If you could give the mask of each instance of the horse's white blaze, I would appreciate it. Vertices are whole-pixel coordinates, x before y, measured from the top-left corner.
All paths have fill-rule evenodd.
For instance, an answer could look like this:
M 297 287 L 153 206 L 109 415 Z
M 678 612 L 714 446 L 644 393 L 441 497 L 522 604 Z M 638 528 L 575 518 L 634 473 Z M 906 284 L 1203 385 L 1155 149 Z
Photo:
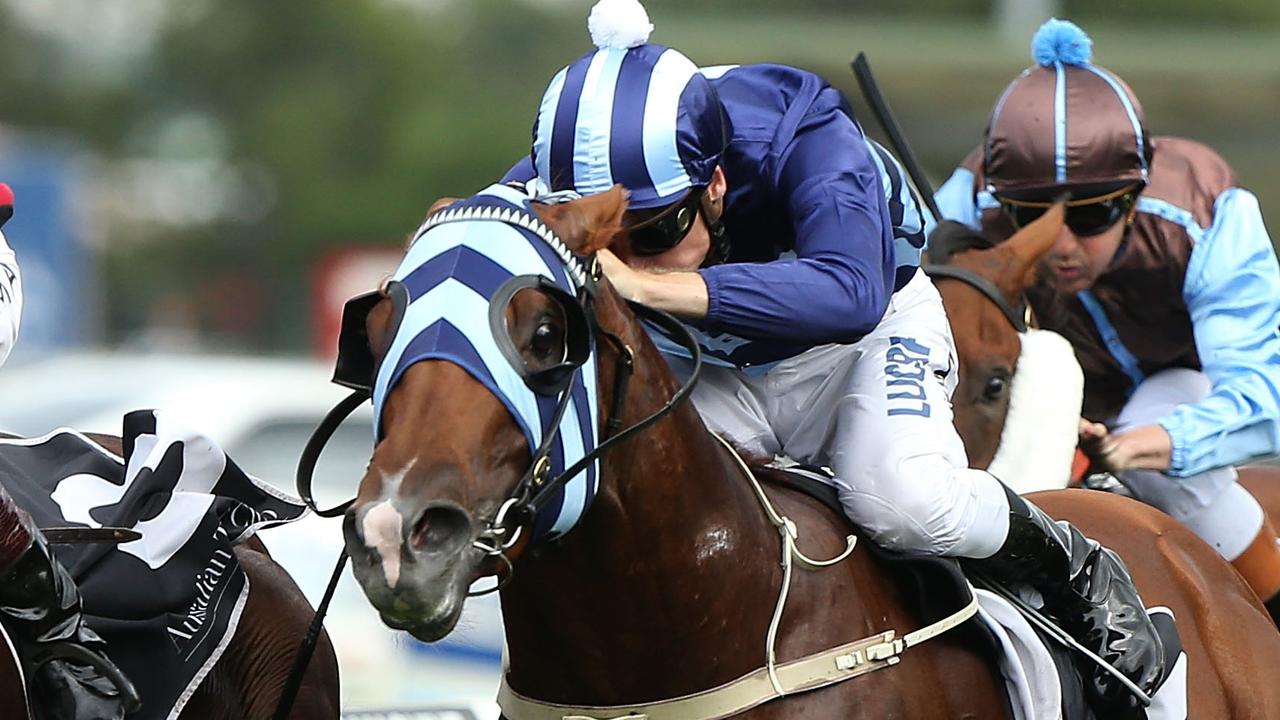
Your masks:
M 400 553 L 402 541 L 403 517 L 390 500 L 384 500 L 368 510 L 363 519 L 363 534 L 367 546 L 377 551 L 381 558 L 383 572 L 390 588 L 395 589 L 400 573 Z
M 403 480 L 409 471 L 416 462 L 416 458 L 412 458 L 402 469 L 397 472 L 390 474 L 382 472 L 381 494 L 383 498 L 393 498 L 397 496 Z

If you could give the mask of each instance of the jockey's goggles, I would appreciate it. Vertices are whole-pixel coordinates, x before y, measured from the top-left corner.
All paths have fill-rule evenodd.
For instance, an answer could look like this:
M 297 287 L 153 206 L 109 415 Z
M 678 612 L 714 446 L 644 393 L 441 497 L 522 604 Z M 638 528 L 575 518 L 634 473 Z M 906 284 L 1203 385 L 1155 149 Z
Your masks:
M 623 230 L 628 236 L 632 253 L 641 256 L 658 255 L 679 245 L 694 226 L 705 191 L 704 187 L 693 187 L 676 203 L 663 208 L 629 212 L 628 217 L 637 220 L 632 224 L 624 226 Z
M 1127 215 L 1134 205 L 1141 188 L 1140 184 L 1132 184 L 1102 195 L 1066 201 L 1065 223 L 1075 235 L 1083 237 L 1097 235 L 1110 228 Z M 1039 218 L 1053 205 L 1053 201 L 1017 199 L 1005 197 L 998 197 L 1002 209 L 1018 229 Z

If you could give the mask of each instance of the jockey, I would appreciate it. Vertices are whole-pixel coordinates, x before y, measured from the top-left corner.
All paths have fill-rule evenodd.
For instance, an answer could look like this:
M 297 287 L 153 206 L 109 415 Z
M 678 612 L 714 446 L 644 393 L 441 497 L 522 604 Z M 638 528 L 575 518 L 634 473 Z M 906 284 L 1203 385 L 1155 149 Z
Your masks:
M 0 364 L 3 364 L 11 352 L 17 339 L 21 317 L 23 300 L 19 268 L 14 252 L 8 245 L 4 235 L 0 231 Z M 6 184 L 0 183 L 0 229 L 12 217 L 14 198 L 12 190 Z
M 1052 200 L 1069 192 L 1066 227 L 1044 261 L 1045 279 L 1028 296 L 1041 326 L 1057 331 L 1072 342 L 1085 374 L 1083 437 L 1098 446 L 1107 464 L 1134 495 L 1183 522 L 1234 564 L 1280 623 L 1280 553 L 1276 533 L 1255 498 L 1239 484 L 1233 466 L 1280 449 L 1280 268 L 1255 195 L 1239 186 L 1230 167 L 1213 149 L 1187 139 L 1151 136 L 1144 125 L 1142 109 L 1129 87 L 1113 73 L 1090 63 L 1091 39 L 1072 23 L 1052 19 L 1038 31 L 1031 46 L 1037 63 L 1016 77 L 997 102 L 982 147 L 970 155 L 937 195 L 942 212 L 1000 240 L 1044 211 Z
M 125 717 L 125 701 L 116 685 L 90 664 L 51 653 L 65 653 L 68 648 L 97 655 L 93 661 L 115 669 L 102 655 L 102 639 L 82 622 L 80 595 L 72 578 L 50 552 L 48 545 L 28 514 L 20 508 L 0 484 L 0 623 L 20 656 L 29 694 L 29 704 L 35 720 L 113 720 Z M 17 337 L 22 309 L 21 279 L 15 255 L 0 232 L 0 364 L 9 356 Z M 13 194 L 8 186 L 0 183 L 0 228 L 13 214 Z
M 614 288 L 626 298 L 677 314 L 697 331 L 708 362 L 692 396 L 706 425 L 752 455 L 781 455 L 834 468 L 836 487 L 847 514 L 880 545 L 903 552 L 971 558 L 990 577 L 1032 585 L 1044 597 L 1047 611 L 1149 693 L 1162 674 L 1162 648 L 1121 560 L 1065 523 L 1056 523 L 983 471 L 968 468 L 964 447 L 952 424 L 950 397 L 957 380 L 955 349 L 939 295 L 917 264 L 925 219 L 893 158 L 866 138 L 841 94 L 813 73 L 780 65 L 727 66 L 700 70 L 680 52 L 646 42 L 652 26 L 636 0 L 600 0 L 587 23 L 598 47 L 555 75 L 544 96 L 534 129 L 531 157 L 508 172 L 507 181 L 532 181 L 551 191 L 601 192 L 620 182 L 631 192 L 626 232 L 599 260 Z M 1094 699 L 1118 718 L 1137 704 L 1112 677 L 1089 670 Z M 678 372 L 688 366 L 673 344 L 655 335 Z

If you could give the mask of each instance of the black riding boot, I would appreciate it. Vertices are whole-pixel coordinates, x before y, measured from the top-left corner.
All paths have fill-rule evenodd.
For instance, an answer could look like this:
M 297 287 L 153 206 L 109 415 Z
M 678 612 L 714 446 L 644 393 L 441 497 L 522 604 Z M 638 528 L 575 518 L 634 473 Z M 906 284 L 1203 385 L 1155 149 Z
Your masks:
M 104 641 L 82 622 L 78 589 L 65 569 L 51 556 L 48 547 L 29 516 L 15 505 L 9 494 L 0 487 L 0 621 L 18 650 L 28 687 L 29 703 L 35 720 L 118 720 L 139 707 L 136 691 L 121 671 L 104 656 Z
M 1263 603 L 1265 608 L 1275 624 L 1280 628 L 1280 593 L 1278 593 Z
M 1150 695 L 1162 680 L 1165 662 L 1162 642 L 1143 606 L 1126 566 L 1116 554 L 1086 537 L 1066 521 L 1054 521 L 1036 507 L 1006 488 L 1010 506 L 1010 528 L 1003 546 L 993 556 L 975 562 L 974 566 L 995 580 L 1014 586 L 1028 585 L 1040 594 L 1044 601 L 1043 610 L 1082 645 L 1103 658 Z M 1126 686 L 1092 662 L 1075 653 L 1091 703 L 1107 718 L 1145 718 L 1145 709 Z

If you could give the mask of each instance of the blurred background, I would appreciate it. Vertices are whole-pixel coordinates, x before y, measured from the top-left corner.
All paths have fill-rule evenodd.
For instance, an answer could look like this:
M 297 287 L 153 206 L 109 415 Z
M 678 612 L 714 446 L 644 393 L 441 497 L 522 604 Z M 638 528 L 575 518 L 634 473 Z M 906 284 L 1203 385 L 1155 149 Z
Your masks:
M 471 193 L 497 178 L 527 150 L 536 103 L 552 74 L 590 47 L 584 23 L 591 1 L 587 0 L 183 0 L 0 0 L 0 177 L 18 190 L 17 215 L 7 233 L 20 253 L 30 300 L 19 354 L 88 343 L 149 349 L 192 346 L 259 352 L 308 352 L 327 344 L 335 296 L 372 286 L 350 278 L 393 263 L 396 249 L 436 197 Z M 1153 132 L 1194 136 L 1218 148 L 1270 210 L 1280 201 L 1280 148 L 1274 141 L 1280 96 L 1280 6 L 1269 0 L 896 0 L 794 0 L 785 6 L 764 0 L 649 1 L 656 41 L 679 48 L 701 65 L 773 60 L 817 70 L 862 106 L 847 62 L 865 49 L 906 132 L 936 183 L 979 141 L 990 107 L 1008 80 L 1029 63 L 1029 36 L 1046 16 L 1056 13 L 1078 20 L 1095 38 L 1095 60 L 1121 74 L 1141 97 Z
M 528 149 L 532 118 L 545 84 L 558 69 L 589 49 L 583 0 L 0 0 L 0 177 L 17 191 L 17 216 L 4 230 L 23 267 L 27 307 L 18 349 L 0 381 L 31 390 L 23 404 L 5 390 L 4 428 L 37 434 L 61 423 L 114 432 L 121 408 L 179 404 L 256 474 L 289 489 L 297 451 L 328 400 L 326 379 L 342 300 L 369 288 L 394 267 L 403 241 L 436 197 L 471 193 L 495 180 Z M 1191 136 L 1219 149 L 1272 217 L 1280 210 L 1280 4 L 1272 0 L 829 0 L 647 0 L 656 42 L 679 48 L 700 65 L 764 61 L 788 63 L 818 71 L 850 96 L 872 134 L 878 136 L 847 65 L 858 50 L 867 51 L 886 95 L 936 186 L 980 139 L 990 107 L 1006 83 L 1030 62 L 1028 44 L 1035 27 L 1052 14 L 1079 21 L 1095 38 L 1094 60 L 1124 77 L 1142 100 L 1153 133 Z M 342 642 L 345 699 L 352 708 L 491 698 L 501 641 L 492 604 L 476 613 L 471 638 L 439 651 L 382 631 L 349 582 L 350 597 L 330 628 L 361 628 Z M 321 485 L 337 499 L 350 491 L 368 455 L 368 426 L 357 421 Z M 309 540 L 278 541 L 302 548 L 286 561 L 316 600 L 331 561 L 307 552 Z M 337 553 L 336 525 L 316 525 L 323 537 Z M 75 391 L 60 383 L 72 376 L 96 379 Z

